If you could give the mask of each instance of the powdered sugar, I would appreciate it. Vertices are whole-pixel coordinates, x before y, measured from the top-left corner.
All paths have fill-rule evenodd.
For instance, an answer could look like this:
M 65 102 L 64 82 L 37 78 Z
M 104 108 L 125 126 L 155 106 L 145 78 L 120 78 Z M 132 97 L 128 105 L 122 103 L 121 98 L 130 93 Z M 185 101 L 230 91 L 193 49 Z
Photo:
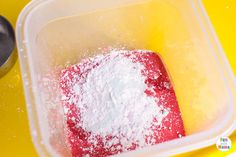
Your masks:
M 72 83 L 71 89 L 75 96 L 62 96 L 63 100 L 75 105 L 79 109 L 81 118 L 79 123 L 76 124 L 78 128 L 80 127 L 91 133 L 88 140 L 96 146 L 96 137 L 98 136 L 102 137 L 105 148 L 111 148 L 116 145 L 117 150 L 119 145 L 121 151 L 126 151 L 134 144 L 143 147 L 149 144 L 153 144 L 157 141 L 151 137 L 153 133 L 150 128 L 154 125 L 156 126 L 161 125 L 162 121 L 168 114 L 168 110 L 163 110 L 163 106 L 158 105 L 158 98 L 146 94 L 145 91 L 152 91 L 152 87 L 148 87 L 145 82 L 146 78 L 144 74 L 145 67 L 140 62 L 136 62 L 136 57 L 126 51 L 115 51 L 115 50 L 110 53 L 102 55 L 82 61 L 79 65 L 76 65 L 72 68 L 76 68 L 80 67 L 80 70 L 83 75 L 78 78 L 74 78 L 74 83 Z M 85 64 L 89 61 L 93 61 L 92 64 Z M 110 140 L 107 140 L 108 135 L 112 137 Z M 127 57 L 127 52 L 131 56 Z M 64 110 L 68 113 L 68 108 Z M 153 121 L 154 117 L 157 121 Z

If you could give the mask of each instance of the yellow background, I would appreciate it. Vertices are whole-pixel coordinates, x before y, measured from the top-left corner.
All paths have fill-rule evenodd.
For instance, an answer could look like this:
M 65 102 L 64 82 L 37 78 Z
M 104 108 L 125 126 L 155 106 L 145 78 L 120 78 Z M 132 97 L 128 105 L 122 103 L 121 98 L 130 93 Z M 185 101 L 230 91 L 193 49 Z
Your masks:
M 19 65 L 18 61 L 7 75 L 0 79 L 0 156 L 15 157 L 37 157 L 37 155 L 30 138 L 28 122 L 27 115 L 24 98 L 22 86 Z M 233 37 L 236 37 L 236 0 L 203 0 L 204 4 L 225 51 L 230 63 L 236 75 L 236 39 Z M 6 17 L 10 20 L 12 24 L 15 24 L 18 15 L 21 10 L 30 0 L 0 0 L 0 15 L 4 15 Z M 180 157 L 195 156 L 199 156 L 203 157 L 207 156 L 222 157 L 235 151 L 236 151 L 236 133 L 230 137 L 233 142 L 233 146 L 230 152 L 224 153 L 217 150 L 215 146 L 213 146 L 185 154 Z

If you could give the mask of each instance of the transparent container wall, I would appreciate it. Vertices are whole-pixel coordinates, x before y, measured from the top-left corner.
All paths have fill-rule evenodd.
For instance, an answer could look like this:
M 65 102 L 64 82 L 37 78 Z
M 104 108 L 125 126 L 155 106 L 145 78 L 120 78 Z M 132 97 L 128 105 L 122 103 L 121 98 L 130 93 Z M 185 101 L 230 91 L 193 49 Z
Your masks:
M 60 99 L 59 78 L 60 70 L 70 65 L 78 63 L 81 59 L 101 53 L 101 49 L 106 48 L 145 49 L 151 50 L 157 52 L 162 58 L 171 77 L 180 107 L 187 135 L 191 135 L 216 128 L 220 122 L 229 111 L 230 98 L 219 66 L 215 56 L 215 53 L 195 14 L 193 4 L 188 0 L 158 0 L 138 1 L 124 0 L 120 2 L 109 0 L 91 1 L 79 0 L 60 0 L 54 1 L 50 0 L 43 6 L 38 5 L 38 12 L 32 13 L 28 20 L 28 37 L 29 51 L 28 58 L 31 69 L 31 75 L 33 84 L 37 110 L 37 117 L 39 120 L 39 127 L 44 144 L 53 152 L 55 150 L 64 156 L 70 154 L 66 148 L 63 119 L 63 111 Z

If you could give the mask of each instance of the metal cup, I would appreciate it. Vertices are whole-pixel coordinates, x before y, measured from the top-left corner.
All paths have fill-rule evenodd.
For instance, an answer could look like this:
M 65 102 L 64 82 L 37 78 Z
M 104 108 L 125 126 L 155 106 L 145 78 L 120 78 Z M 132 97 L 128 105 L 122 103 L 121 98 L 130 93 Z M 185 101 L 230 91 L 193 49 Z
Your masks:
M 11 68 L 14 64 L 16 60 L 17 56 L 17 54 L 15 48 L 16 42 L 15 44 L 15 39 L 14 30 L 9 22 L 2 16 L 0 16 L 0 77 L 1 77 L 7 73 Z

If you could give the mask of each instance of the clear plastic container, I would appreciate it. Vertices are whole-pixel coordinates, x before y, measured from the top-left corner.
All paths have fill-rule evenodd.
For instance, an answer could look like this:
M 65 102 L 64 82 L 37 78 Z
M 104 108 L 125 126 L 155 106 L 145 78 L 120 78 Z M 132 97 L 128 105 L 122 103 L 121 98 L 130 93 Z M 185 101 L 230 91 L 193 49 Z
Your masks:
M 17 23 L 17 40 L 25 93 L 33 141 L 40 156 L 71 156 L 65 143 L 63 123 L 63 115 L 58 84 L 58 74 L 61 69 L 67 66 L 78 62 L 83 58 L 99 53 L 99 49 L 110 47 L 121 47 L 153 50 L 161 56 L 172 79 L 182 115 L 187 135 L 186 137 L 167 142 L 121 155 L 128 156 L 168 156 L 189 151 L 214 144 L 220 136 L 229 135 L 235 129 L 236 108 L 236 93 L 233 74 L 207 16 L 200 0 L 124 0 L 120 1 L 112 0 L 38 0 L 30 3 L 22 12 Z

